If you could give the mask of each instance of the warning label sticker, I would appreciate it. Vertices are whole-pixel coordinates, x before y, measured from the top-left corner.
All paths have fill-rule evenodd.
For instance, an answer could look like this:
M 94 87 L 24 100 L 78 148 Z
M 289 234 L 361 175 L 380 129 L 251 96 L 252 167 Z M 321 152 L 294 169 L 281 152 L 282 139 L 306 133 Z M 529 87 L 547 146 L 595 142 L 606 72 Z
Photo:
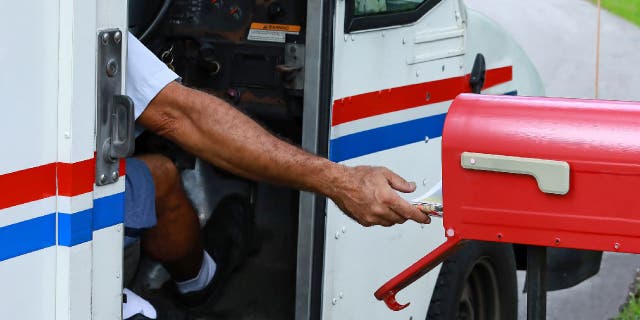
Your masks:
M 250 29 L 249 33 L 247 37 L 248 40 L 257 41 L 261 41 L 276 42 L 285 43 L 285 37 L 286 33 L 281 31 L 274 31 L 254 29 Z
M 253 41 L 263 41 L 284 43 L 285 41 L 286 34 L 293 34 L 298 35 L 301 29 L 301 26 L 297 25 L 271 24 L 259 23 L 251 23 L 251 28 L 248 34 L 247 39 Z

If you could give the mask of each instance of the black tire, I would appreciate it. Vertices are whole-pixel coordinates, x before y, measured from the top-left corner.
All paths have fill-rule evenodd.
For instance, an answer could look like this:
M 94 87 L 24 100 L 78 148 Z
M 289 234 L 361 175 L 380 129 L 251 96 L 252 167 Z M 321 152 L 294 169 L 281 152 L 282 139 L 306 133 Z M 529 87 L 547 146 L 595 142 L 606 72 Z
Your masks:
M 431 320 L 440 319 L 447 320 L 451 319 L 468 320 L 517 320 L 517 286 L 515 256 L 512 245 L 508 244 L 475 241 L 471 241 L 444 262 L 438 277 L 426 319 Z

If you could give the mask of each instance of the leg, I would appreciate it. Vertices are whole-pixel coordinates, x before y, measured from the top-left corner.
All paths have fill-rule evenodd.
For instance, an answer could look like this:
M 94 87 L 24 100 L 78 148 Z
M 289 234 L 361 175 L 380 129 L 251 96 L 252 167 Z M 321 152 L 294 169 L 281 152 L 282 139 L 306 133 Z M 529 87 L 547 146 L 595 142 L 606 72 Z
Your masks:
M 154 181 L 155 191 L 157 224 L 142 235 L 142 249 L 149 257 L 162 263 L 175 281 L 182 281 L 194 278 L 198 273 L 202 264 L 203 252 L 201 241 L 199 221 L 192 206 L 183 191 L 178 170 L 170 159 L 160 155 L 144 155 L 136 157 L 147 165 Z

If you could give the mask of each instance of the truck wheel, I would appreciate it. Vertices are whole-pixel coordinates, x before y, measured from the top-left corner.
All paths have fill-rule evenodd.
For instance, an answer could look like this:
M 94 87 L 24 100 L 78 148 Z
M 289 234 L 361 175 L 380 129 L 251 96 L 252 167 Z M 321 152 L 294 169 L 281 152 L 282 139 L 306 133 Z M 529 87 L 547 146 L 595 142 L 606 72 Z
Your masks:
M 444 262 L 438 277 L 427 315 L 426 320 L 445 319 L 476 320 L 517 320 L 517 286 L 515 257 L 512 245 L 506 244 L 476 241 L 471 241 Z

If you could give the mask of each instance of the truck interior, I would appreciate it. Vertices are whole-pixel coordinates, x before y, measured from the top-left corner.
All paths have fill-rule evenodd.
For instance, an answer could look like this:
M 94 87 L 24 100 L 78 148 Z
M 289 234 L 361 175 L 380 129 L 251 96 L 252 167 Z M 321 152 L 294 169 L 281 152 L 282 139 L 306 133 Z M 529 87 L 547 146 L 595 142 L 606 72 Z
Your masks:
M 247 114 L 281 138 L 299 146 L 302 137 L 303 73 L 306 12 L 306 1 L 254 0 L 167 0 L 163 1 L 129 0 L 129 30 L 179 75 L 183 84 L 220 97 Z M 224 291 L 223 297 L 215 304 L 198 311 L 203 318 L 214 317 L 218 319 L 290 319 L 294 318 L 296 278 L 296 255 L 298 220 L 298 191 L 246 180 L 221 171 L 187 154 L 171 143 L 149 133 L 144 133 L 136 141 L 136 153 L 161 153 L 171 158 L 182 172 L 184 188 L 192 201 L 204 228 L 205 245 L 224 245 L 232 248 L 243 262 L 234 272 Z M 160 265 L 140 256 L 139 247 L 125 249 L 125 285 L 169 309 L 177 308 L 167 287 L 168 275 Z M 215 227 L 215 212 L 226 210 L 246 210 L 250 218 L 246 222 L 246 233 L 240 236 L 226 234 Z M 279 25 L 293 26 L 284 39 L 248 40 L 247 36 L 252 25 L 257 23 L 270 26 Z M 176 318 L 180 319 L 180 312 L 176 311 Z

